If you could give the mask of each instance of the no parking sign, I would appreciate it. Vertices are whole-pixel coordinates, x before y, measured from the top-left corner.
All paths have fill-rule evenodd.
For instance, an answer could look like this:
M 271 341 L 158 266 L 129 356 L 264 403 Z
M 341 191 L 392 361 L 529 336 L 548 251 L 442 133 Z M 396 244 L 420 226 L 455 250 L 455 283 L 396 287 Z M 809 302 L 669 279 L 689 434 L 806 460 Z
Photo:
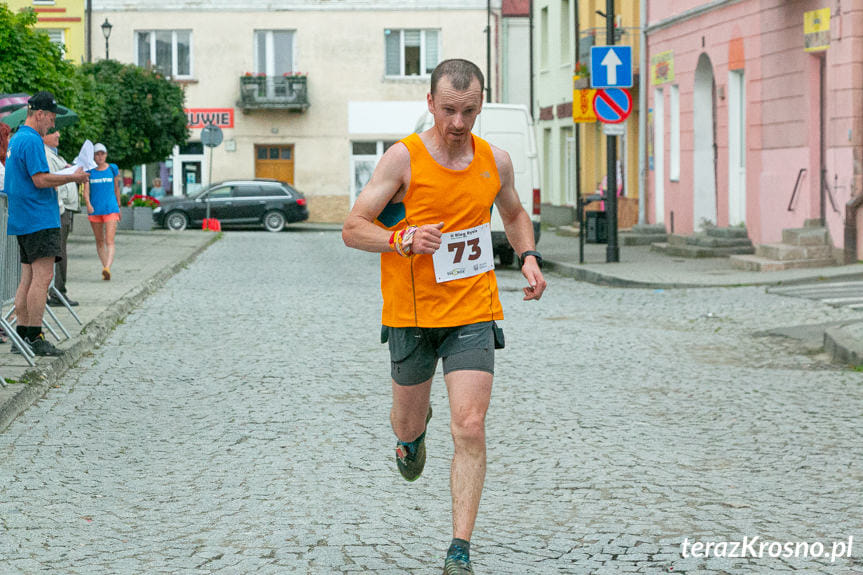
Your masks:
M 597 90 L 593 101 L 593 105 L 596 115 L 601 122 L 614 124 L 621 123 L 627 119 L 632 110 L 632 98 L 627 89 L 613 88 Z

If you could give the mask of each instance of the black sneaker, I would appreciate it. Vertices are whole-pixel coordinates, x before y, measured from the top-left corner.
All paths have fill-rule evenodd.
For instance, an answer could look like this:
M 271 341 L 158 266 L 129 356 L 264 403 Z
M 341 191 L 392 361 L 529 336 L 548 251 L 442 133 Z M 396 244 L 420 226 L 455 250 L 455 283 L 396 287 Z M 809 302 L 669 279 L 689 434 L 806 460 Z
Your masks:
M 47 304 L 52 307 L 60 307 L 64 306 L 63 302 L 58 298 L 53 296 L 47 299 Z M 70 306 L 78 306 L 79 304 L 78 302 L 66 297 L 66 301 L 68 302 Z
M 44 338 L 44 335 L 42 335 L 34 341 L 29 341 L 32 350 L 36 356 L 61 356 L 64 352 L 58 349 L 51 343 Z
M 444 566 L 443 575 L 469 575 L 474 573 L 468 555 L 461 547 L 455 546 L 455 548 L 447 555 Z
M 422 434 L 415 440 L 407 443 L 398 441 L 396 448 L 396 460 L 398 469 L 404 479 L 410 482 L 414 481 L 419 478 L 424 468 L 426 457 L 426 452 L 424 439 L 426 433 L 424 429 Z M 426 427 L 432 416 L 432 409 L 430 405 L 426 420 Z

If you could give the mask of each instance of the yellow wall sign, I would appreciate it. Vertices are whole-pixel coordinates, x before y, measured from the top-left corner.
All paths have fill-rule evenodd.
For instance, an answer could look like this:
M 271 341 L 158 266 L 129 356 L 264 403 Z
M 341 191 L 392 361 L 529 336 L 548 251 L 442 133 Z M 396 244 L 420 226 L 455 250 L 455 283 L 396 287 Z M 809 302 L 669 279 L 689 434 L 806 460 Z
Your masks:
M 598 121 L 593 107 L 593 102 L 596 90 L 592 89 L 573 89 L 573 103 L 572 108 L 573 122 L 578 123 L 593 123 Z M 580 76 L 574 76 L 573 81 L 577 80 Z
M 805 51 L 810 52 L 828 50 L 830 43 L 830 31 L 831 9 L 829 7 L 821 9 L 807 12 L 804 13 L 804 41 Z
M 667 51 L 655 55 L 651 57 L 652 84 L 661 84 L 675 81 L 674 60 L 674 56 L 673 51 Z

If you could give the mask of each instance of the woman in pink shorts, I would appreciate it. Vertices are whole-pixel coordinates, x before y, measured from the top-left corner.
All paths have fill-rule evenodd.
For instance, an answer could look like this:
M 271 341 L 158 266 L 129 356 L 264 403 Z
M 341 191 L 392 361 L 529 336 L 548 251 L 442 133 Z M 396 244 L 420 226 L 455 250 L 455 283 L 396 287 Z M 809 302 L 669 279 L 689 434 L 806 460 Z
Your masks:
M 103 280 L 110 280 L 111 276 L 110 270 L 115 254 L 115 234 L 120 217 L 120 183 L 119 170 L 116 164 L 107 164 L 107 149 L 103 144 L 97 143 L 94 147 L 94 157 L 97 167 L 89 171 L 90 180 L 84 184 L 84 196 L 89 216 L 89 220 L 95 236 L 97 252 L 103 266 L 102 275 Z

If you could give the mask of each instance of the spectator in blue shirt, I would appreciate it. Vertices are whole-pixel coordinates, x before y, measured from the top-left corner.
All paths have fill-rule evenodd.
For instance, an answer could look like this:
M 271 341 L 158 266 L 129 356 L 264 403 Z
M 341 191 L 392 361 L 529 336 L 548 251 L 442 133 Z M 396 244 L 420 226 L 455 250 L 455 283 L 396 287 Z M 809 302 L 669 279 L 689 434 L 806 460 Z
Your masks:
M 10 141 L 5 174 L 4 189 L 9 201 L 7 234 L 17 236 L 21 262 L 21 279 L 15 296 L 16 330 L 30 345 L 37 356 L 54 356 L 62 353 L 43 337 L 42 320 L 47 299 L 47 294 L 53 275 L 55 262 L 61 259 L 61 235 L 58 199 L 55 187 L 71 182 L 82 183 L 88 181 L 89 175 L 79 168 L 75 173 L 64 175 L 50 173 L 42 137 L 54 127 L 56 114 L 61 109 L 50 92 L 39 92 L 29 99 L 27 118 Z

